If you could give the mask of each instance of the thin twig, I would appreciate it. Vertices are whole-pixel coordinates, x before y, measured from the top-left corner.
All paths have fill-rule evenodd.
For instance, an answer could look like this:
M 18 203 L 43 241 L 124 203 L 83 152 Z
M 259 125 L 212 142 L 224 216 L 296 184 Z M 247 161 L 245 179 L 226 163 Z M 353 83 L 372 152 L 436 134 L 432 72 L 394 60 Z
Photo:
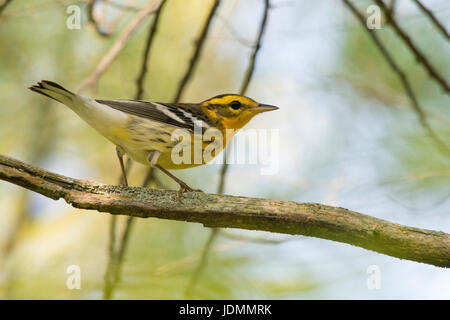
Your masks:
M 77 91 L 79 93 L 86 89 L 86 88 L 94 86 L 97 82 L 99 78 L 106 70 L 116 57 L 119 53 L 124 47 L 126 43 L 132 34 L 137 28 L 143 22 L 147 16 L 154 12 L 159 6 L 162 0 L 155 0 L 150 2 L 147 6 L 137 13 L 133 20 L 130 22 L 115 42 L 108 51 L 103 57 L 100 62 L 97 66 L 92 74 L 81 84 Z
M 126 224 L 124 230 L 117 253 L 116 264 L 113 280 L 113 288 L 115 287 L 120 280 L 121 276 L 121 271 L 126 250 L 128 243 L 132 225 L 133 225 L 134 217 L 129 216 L 131 217 L 127 217 Z
M 246 75 L 241 86 L 240 93 L 241 95 L 245 95 L 249 84 L 252 78 L 255 68 L 256 60 L 260 49 L 263 37 L 266 27 L 267 21 L 270 5 L 269 0 L 264 0 L 264 11 L 262 20 L 260 25 L 257 39 L 256 44 L 252 53 L 246 74 Z
M 203 27 L 200 36 L 196 39 L 194 52 L 189 62 L 188 68 L 186 72 L 180 82 L 177 90 L 175 95 L 174 102 L 179 102 L 182 94 L 186 85 L 191 77 L 198 61 L 206 39 L 208 33 L 210 29 L 210 26 L 216 11 L 220 3 L 220 0 L 214 0 L 214 2 Z
M 115 30 L 119 22 L 126 13 L 128 8 L 133 8 L 133 6 L 136 0 L 128 0 L 128 4 L 123 6 L 123 7 L 119 12 L 114 18 L 112 22 L 108 23 L 108 26 L 107 26 L 109 34 L 112 34 Z M 108 5 L 110 5 L 112 3 L 108 1 Z M 106 8 L 107 7 L 105 7 L 104 12 Z
M 431 127 L 427 120 L 425 113 L 421 106 L 419 104 L 418 100 L 406 75 L 400 67 L 396 63 L 379 38 L 375 31 L 366 27 L 366 19 L 349 0 L 342 0 L 343 2 L 352 12 L 358 19 L 364 28 L 369 34 L 376 45 L 391 68 L 397 75 L 401 82 L 404 88 L 406 94 L 409 98 L 412 106 L 419 119 L 419 121 L 423 128 L 426 130 L 430 137 L 436 144 L 443 153 L 448 153 L 448 148 L 446 144 L 442 141 L 439 138 Z
M 427 9 L 419 0 L 413 0 L 420 8 L 430 19 L 440 31 L 447 39 L 447 40 L 450 39 L 450 35 L 449 34 L 445 28 L 439 21 L 436 17 L 431 10 Z
M 154 20 L 151 26 L 145 46 L 142 64 L 139 75 L 136 81 L 137 90 L 136 94 L 135 99 L 138 100 L 142 99 L 144 92 L 144 87 L 145 77 L 147 73 L 147 67 L 148 59 L 155 35 L 157 31 L 160 17 L 166 0 L 162 0 L 160 5 L 155 14 Z
M 391 17 L 393 20 L 396 11 L 397 5 L 397 1 L 395 0 L 390 0 L 390 3 L 388 9 L 389 14 L 387 16 L 387 22 L 385 22 L 389 25 Z
M 108 258 L 107 267 L 104 278 L 103 298 L 106 300 L 110 300 L 113 288 L 112 283 L 112 276 L 114 271 L 115 265 L 115 255 L 116 257 L 115 249 L 117 216 L 111 215 L 109 234 L 108 254 Z
M 435 69 L 428 60 L 415 45 L 409 36 L 399 25 L 394 18 L 390 16 L 389 10 L 386 6 L 382 0 L 374 0 L 380 6 L 387 16 L 389 18 L 390 24 L 394 29 L 400 38 L 404 39 L 403 40 L 410 49 L 415 56 L 417 61 L 425 67 L 432 79 L 436 80 L 447 94 L 450 93 L 450 88 L 448 84 L 444 78 Z

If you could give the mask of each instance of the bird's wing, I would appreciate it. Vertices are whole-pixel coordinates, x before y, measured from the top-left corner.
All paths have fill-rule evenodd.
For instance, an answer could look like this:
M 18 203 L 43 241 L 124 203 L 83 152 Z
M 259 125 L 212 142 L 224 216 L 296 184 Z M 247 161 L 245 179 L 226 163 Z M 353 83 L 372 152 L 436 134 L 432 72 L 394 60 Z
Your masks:
M 196 105 L 182 104 L 170 104 L 144 101 L 140 100 L 95 100 L 99 103 L 104 104 L 110 107 L 123 112 L 145 118 L 162 123 L 168 124 L 194 131 L 194 127 L 197 126 L 201 127 L 203 131 L 209 128 L 211 125 L 205 115 L 202 114 Z

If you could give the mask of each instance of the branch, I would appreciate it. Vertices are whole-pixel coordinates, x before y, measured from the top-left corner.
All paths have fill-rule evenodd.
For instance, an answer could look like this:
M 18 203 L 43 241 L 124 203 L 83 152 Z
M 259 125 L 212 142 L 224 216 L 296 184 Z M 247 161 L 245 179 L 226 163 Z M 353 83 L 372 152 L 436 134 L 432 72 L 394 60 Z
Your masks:
M 411 39 L 398 24 L 394 18 L 390 14 L 389 10 L 383 2 L 382 0 L 374 0 L 382 9 L 387 16 L 390 23 L 399 37 L 403 39 L 403 40 L 413 53 L 415 56 L 418 62 L 422 64 L 428 72 L 430 76 L 438 82 L 447 94 L 450 92 L 450 88 L 446 81 L 434 68 L 427 59 L 415 45 Z
M 264 7 L 263 18 L 262 18 L 258 33 L 256 44 L 252 53 L 247 71 L 240 90 L 240 94 L 243 95 L 246 93 L 249 84 L 252 78 L 255 69 L 256 59 L 259 51 L 261 47 L 262 40 L 266 27 L 267 21 L 270 5 L 269 0 L 264 0 Z
M 182 202 L 178 201 L 176 191 L 157 190 L 146 188 L 111 186 L 62 176 L 5 156 L 0 156 L 0 179 L 16 184 L 55 200 L 62 198 L 74 207 L 143 218 L 153 217 L 172 220 L 202 223 L 205 227 L 237 228 L 309 236 L 346 243 L 394 257 L 450 268 L 450 234 L 404 226 L 341 208 L 311 203 L 299 203 L 288 201 L 271 200 L 231 196 L 224 196 L 194 192 L 183 195 Z
M 438 21 L 436 17 L 431 10 L 427 9 L 419 0 L 413 0 L 419 7 L 430 19 L 441 32 L 447 39 L 447 40 L 450 39 L 450 35 L 449 34 L 443 25 Z
M 195 41 L 195 47 L 193 55 L 190 59 L 188 68 L 186 72 L 180 82 L 174 99 L 175 102 L 179 102 L 180 99 L 185 87 L 192 75 L 194 70 L 197 63 L 208 33 L 210 28 L 211 23 L 215 14 L 220 3 L 220 0 L 214 0 L 214 2 L 201 32 L 200 36 Z
M 142 64 L 139 75 L 136 81 L 137 91 L 135 97 L 136 100 L 141 100 L 143 96 L 144 92 L 144 87 L 145 77 L 147 73 L 147 67 L 148 59 L 155 35 L 157 31 L 160 17 L 164 6 L 167 0 L 162 0 L 160 5 L 155 14 L 154 20 L 149 31 L 144 51 L 143 59 Z
M 130 22 L 109 50 L 103 57 L 92 74 L 83 82 L 77 90 L 78 93 L 82 92 L 83 90 L 96 84 L 99 78 L 106 70 L 123 48 L 131 35 L 144 20 L 148 15 L 155 11 L 160 6 L 161 0 L 152 1 L 136 15 L 134 19 Z
M 114 288 L 113 283 L 113 278 L 112 276 L 114 272 L 116 265 L 116 254 L 115 250 L 116 234 L 116 230 L 117 220 L 115 215 L 112 215 L 111 218 L 109 231 L 108 254 L 108 258 L 107 265 L 104 278 L 103 297 L 105 300 L 109 300 L 112 294 Z
M 436 134 L 428 122 L 425 113 L 418 100 L 406 75 L 403 71 L 397 64 L 377 35 L 374 30 L 367 28 L 366 23 L 366 19 L 356 8 L 351 2 L 350 0 L 342 0 L 343 2 L 358 19 L 364 28 L 369 34 L 376 45 L 391 68 L 397 75 L 403 86 L 406 94 L 409 98 L 412 106 L 419 119 L 419 121 L 422 126 L 427 132 L 430 137 L 444 154 L 447 154 L 449 150 L 447 146 Z
M 390 19 L 394 18 L 394 17 L 396 10 L 397 4 L 397 0 L 390 0 L 390 4 L 389 4 L 387 17 L 386 24 L 388 24 L 390 23 Z

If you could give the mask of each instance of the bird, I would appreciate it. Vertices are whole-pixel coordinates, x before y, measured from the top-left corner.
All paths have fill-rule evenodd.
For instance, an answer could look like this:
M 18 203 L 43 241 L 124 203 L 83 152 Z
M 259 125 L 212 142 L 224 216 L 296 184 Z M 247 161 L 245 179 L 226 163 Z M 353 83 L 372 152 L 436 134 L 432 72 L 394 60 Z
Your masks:
M 178 196 L 185 192 L 202 191 L 192 188 L 167 170 L 184 169 L 206 164 L 219 154 L 226 146 L 239 129 L 243 127 L 256 115 L 265 112 L 277 110 L 276 106 L 259 103 L 248 97 L 237 94 L 221 94 L 198 103 L 165 103 L 131 99 L 121 100 L 102 100 L 86 97 L 70 91 L 53 81 L 43 80 L 28 88 L 67 106 L 92 127 L 116 146 L 116 151 L 123 177 L 123 184 L 128 186 L 123 159 L 125 154 L 133 160 L 146 166 L 155 167 L 165 173 L 179 185 Z M 196 155 L 196 150 L 201 151 Z

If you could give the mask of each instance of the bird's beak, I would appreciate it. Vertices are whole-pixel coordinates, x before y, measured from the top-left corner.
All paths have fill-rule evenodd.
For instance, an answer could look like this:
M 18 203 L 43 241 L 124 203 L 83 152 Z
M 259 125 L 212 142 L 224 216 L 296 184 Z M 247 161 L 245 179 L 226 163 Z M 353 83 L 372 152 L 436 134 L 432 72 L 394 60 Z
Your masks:
M 278 107 L 270 105 L 263 104 L 259 104 L 257 107 L 253 108 L 253 110 L 255 113 L 259 113 L 271 111 L 279 109 Z

